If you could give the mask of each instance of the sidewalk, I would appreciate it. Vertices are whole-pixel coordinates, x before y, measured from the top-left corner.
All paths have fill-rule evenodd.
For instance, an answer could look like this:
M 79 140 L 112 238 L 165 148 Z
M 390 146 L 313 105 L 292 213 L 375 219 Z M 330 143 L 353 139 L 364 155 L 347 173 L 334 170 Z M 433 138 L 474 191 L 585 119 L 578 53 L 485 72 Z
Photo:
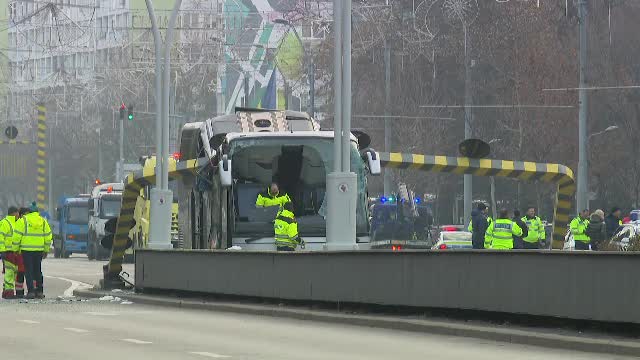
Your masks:
M 595 338 L 592 334 L 574 335 L 560 331 L 551 332 L 547 329 L 530 330 L 522 327 L 500 326 L 488 324 L 469 324 L 457 321 L 433 320 L 410 317 L 379 315 L 347 314 L 336 311 L 310 310 L 291 307 L 272 305 L 237 303 L 221 301 L 210 301 L 194 299 L 184 299 L 172 296 L 136 294 L 130 291 L 112 292 L 92 289 L 74 291 L 74 296 L 89 298 L 98 298 L 109 295 L 140 304 L 224 312 L 228 312 L 262 316 L 280 317 L 300 320 L 325 322 L 358 326 L 363 326 L 442 335 L 466 337 L 524 345 L 607 354 L 634 356 L 640 356 L 640 342 L 633 339 L 608 337 L 605 333 Z

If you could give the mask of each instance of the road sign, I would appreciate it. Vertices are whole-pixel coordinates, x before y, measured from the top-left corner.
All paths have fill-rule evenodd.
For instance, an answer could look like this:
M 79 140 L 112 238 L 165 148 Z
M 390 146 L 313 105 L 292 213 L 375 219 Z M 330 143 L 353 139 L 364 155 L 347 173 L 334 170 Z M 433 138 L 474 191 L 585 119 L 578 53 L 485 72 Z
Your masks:
M 5 134 L 10 140 L 14 140 L 17 136 L 18 134 L 18 130 L 15 126 L 11 125 L 12 126 L 8 126 L 5 130 Z

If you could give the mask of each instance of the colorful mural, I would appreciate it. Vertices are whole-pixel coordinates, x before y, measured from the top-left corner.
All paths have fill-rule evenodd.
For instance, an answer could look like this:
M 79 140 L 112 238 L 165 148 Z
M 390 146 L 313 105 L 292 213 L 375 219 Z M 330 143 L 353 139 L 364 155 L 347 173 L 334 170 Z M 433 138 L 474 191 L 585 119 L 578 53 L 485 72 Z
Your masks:
M 232 112 L 234 107 L 245 104 L 250 107 L 262 107 L 264 98 L 268 98 L 270 106 L 275 105 L 282 110 L 285 104 L 285 80 L 291 93 L 289 108 L 297 110 L 300 106 L 299 94 L 305 92 L 300 85 L 304 55 L 302 45 L 289 25 L 276 20 L 285 18 L 282 15 L 305 0 L 226 0 L 224 7 L 225 29 L 225 63 L 224 76 L 221 80 L 225 101 L 226 113 Z

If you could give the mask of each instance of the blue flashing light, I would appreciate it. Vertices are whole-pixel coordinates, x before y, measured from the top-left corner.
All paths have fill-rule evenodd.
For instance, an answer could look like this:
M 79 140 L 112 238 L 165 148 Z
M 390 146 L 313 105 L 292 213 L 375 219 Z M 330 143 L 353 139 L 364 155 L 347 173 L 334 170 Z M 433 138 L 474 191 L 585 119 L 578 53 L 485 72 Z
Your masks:
M 387 202 L 387 198 L 383 196 L 383 197 L 380 198 L 380 202 L 383 203 L 383 204 Z
M 415 198 L 415 202 L 416 204 L 420 204 L 421 200 L 420 198 Z

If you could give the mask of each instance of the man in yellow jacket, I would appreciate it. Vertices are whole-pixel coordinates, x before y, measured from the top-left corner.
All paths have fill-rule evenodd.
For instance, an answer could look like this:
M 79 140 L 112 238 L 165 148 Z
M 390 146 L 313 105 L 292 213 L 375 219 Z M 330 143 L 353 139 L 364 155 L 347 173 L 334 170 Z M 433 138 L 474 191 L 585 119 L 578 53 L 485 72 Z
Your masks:
M 517 223 L 510 219 L 509 216 L 508 210 L 502 209 L 499 214 L 498 218 L 490 224 L 487 230 L 487 236 L 491 236 L 492 240 L 491 249 L 510 250 L 514 248 L 514 237 L 522 236 L 522 230 Z
M 537 216 L 535 208 L 532 207 L 528 208 L 526 216 L 523 217 L 522 220 L 526 224 L 528 229 L 527 236 L 523 238 L 524 249 L 538 249 L 540 246 L 540 241 L 546 240 L 546 234 L 544 226 L 541 219 Z
M 277 216 L 274 222 L 274 231 L 276 247 L 278 251 L 294 251 L 299 244 L 304 249 L 304 243 L 299 236 L 297 223 L 293 211 L 293 206 L 291 202 L 288 202 L 284 204 L 283 208 Z
M 15 242 L 14 235 L 15 224 L 19 217 L 19 209 L 13 206 L 8 209 L 8 215 L 0 221 L 0 252 L 2 255 L 4 270 L 4 279 L 2 297 L 4 299 L 14 299 L 16 296 L 15 292 L 16 288 L 16 280 L 18 279 L 19 263 L 18 258 L 20 257 L 19 252 L 19 242 Z
M 280 207 L 278 213 L 283 210 L 283 206 L 287 203 L 291 203 L 291 199 L 287 193 L 281 193 L 278 184 L 274 182 L 270 186 L 266 191 L 259 193 L 256 199 L 256 207 L 260 207 L 262 208 L 276 206 Z
M 42 260 L 46 257 L 50 250 L 52 239 L 52 233 L 48 222 L 38 213 L 37 209 L 30 209 L 16 224 L 15 232 L 16 238 L 20 244 L 20 250 L 22 254 L 25 267 L 27 287 L 28 289 L 27 299 L 32 299 L 36 298 L 40 299 L 44 298 L 43 283 L 43 278 L 41 264 Z

